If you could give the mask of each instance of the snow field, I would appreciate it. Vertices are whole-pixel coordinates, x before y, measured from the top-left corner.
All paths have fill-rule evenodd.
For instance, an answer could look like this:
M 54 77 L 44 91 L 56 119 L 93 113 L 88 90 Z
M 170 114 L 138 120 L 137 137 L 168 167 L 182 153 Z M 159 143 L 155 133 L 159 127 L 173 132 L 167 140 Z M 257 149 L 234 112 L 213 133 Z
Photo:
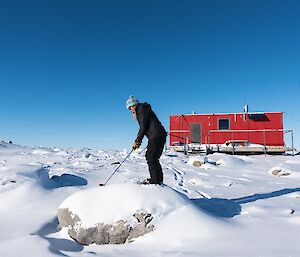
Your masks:
M 140 192 L 145 186 L 136 186 L 134 182 L 148 177 L 147 165 L 143 154 L 134 153 L 122 166 L 105 187 L 98 189 L 98 184 L 104 182 L 118 165 L 113 163 L 122 161 L 129 152 L 125 150 L 117 151 L 108 150 L 68 149 L 34 147 L 0 144 L 0 248 L 1 256 L 87 256 L 181 256 L 192 257 L 196 256 L 227 257 L 253 256 L 274 257 L 298 257 L 300 250 L 299 240 L 300 218 L 300 156 L 232 156 L 220 154 L 205 156 L 185 156 L 181 154 L 169 152 L 164 153 L 161 160 L 164 172 L 164 182 L 174 193 L 166 194 L 150 187 Z M 120 195 L 120 208 L 124 202 L 133 208 L 146 206 L 144 197 L 149 198 L 148 206 L 156 207 L 158 229 L 138 239 L 133 244 L 102 246 L 80 246 L 67 236 L 66 231 L 57 229 L 56 213 L 59 206 L 65 201 L 81 194 L 92 194 L 91 201 L 98 211 L 99 203 Z M 102 217 L 117 219 L 117 206 L 112 206 Z M 286 176 L 274 176 L 272 170 L 280 168 L 291 173 Z M 141 197 L 140 201 L 131 201 L 125 197 L 128 191 Z M 191 165 L 195 158 L 205 163 L 198 167 Z M 87 222 L 92 222 L 93 218 L 87 213 Z M 121 191 L 116 194 L 114 187 Z M 166 206 L 159 205 L 166 201 Z

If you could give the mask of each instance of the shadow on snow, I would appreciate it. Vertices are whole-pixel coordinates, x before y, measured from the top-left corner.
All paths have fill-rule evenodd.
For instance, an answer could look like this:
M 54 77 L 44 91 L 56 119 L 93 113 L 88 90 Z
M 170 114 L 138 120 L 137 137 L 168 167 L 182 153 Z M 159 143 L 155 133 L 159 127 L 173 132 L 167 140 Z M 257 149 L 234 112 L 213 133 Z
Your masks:
M 43 168 L 37 171 L 37 175 L 41 186 L 46 189 L 51 189 L 69 186 L 82 186 L 87 185 L 87 180 L 81 177 L 71 174 L 63 174 L 60 176 L 55 175 L 50 178 L 49 177 L 48 170 Z
M 62 238 L 54 238 L 47 236 L 49 235 L 58 232 L 58 220 L 56 216 L 54 219 L 40 228 L 37 232 L 31 235 L 35 235 L 39 236 L 47 241 L 48 241 L 49 245 L 48 248 L 51 253 L 62 256 L 69 256 L 64 253 L 61 251 L 74 252 L 79 252 L 83 250 L 84 248 L 83 246 L 76 242 L 75 241 Z
M 247 203 L 254 202 L 260 200 L 267 199 L 284 195 L 300 191 L 300 188 L 292 188 L 288 189 L 284 189 L 268 193 L 256 194 L 239 198 L 231 199 L 213 198 L 209 199 L 207 198 L 195 199 L 191 199 L 196 205 L 202 209 L 215 215 L 221 217 L 230 218 L 240 214 L 241 212 L 241 205 Z

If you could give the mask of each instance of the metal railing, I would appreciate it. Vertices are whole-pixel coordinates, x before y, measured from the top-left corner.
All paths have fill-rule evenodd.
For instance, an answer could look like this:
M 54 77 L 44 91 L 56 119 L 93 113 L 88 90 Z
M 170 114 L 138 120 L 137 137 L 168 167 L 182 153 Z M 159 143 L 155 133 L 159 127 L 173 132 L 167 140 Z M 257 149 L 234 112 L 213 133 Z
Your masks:
M 290 150 L 292 150 L 293 155 L 295 155 L 294 140 L 293 130 L 287 129 L 289 130 L 279 129 L 260 129 L 256 130 L 209 130 L 208 133 L 207 137 L 204 138 L 205 144 L 209 145 L 213 144 L 211 138 L 213 133 L 231 133 L 231 139 L 232 141 L 237 140 L 241 140 L 236 138 L 236 136 L 239 132 L 239 136 L 241 136 L 241 133 L 262 133 L 263 135 L 263 144 L 266 154 L 268 145 L 267 144 L 267 133 L 273 132 L 282 132 L 283 134 L 283 138 L 284 146 Z M 184 147 L 184 152 L 186 152 L 188 147 L 189 139 L 188 135 L 190 131 L 186 130 L 171 130 L 168 134 L 171 136 L 181 139 L 182 143 Z M 284 137 L 287 133 L 291 135 L 291 148 L 287 147 Z M 183 134 L 183 136 L 179 136 L 175 134 L 179 133 Z M 255 141 L 251 143 L 257 143 Z
M 232 141 L 236 140 L 240 140 L 235 138 L 235 133 L 239 133 L 239 135 L 242 133 L 254 133 L 258 132 L 259 133 L 263 133 L 263 145 L 266 151 L 267 147 L 266 140 L 266 133 L 269 132 L 283 132 L 283 138 L 285 134 L 291 133 L 291 142 L 292 146 L 291 146 L 293 154 L 294 156 L 295 154 L 294 141 L 293 134 L 293 130 L 275 129 L 260 129 L 256 130 L 209 130 L 208 133 L 207 143 L 210 144 L 211 144 L 211 139 L 212 133 L 231 133 L 231 139 Z M 283 140 L 284 142 L 284 137 Z M 284 144 L 285 146 L 285 141 Z

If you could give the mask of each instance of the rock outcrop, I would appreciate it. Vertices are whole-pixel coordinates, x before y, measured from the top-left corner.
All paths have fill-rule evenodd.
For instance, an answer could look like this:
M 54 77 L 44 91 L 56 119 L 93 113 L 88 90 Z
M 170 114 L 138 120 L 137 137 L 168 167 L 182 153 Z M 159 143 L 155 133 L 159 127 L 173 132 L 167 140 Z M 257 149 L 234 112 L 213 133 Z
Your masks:
M 83 226 L 79 216 L 71 212 L 68 208 L 64 209 L 58 209 L 58 218 L 60 226 L 67 227 L 69 236 L 81 244 L 86 245 L 92 244 L 94 243 L 99 245 L 108 244 L 123 244 L 126 242 L 132 242 L 136 238 L 150 232 L 154 230 L 154 225 L 149 225 L 152 220 L 152 215 L 145 212 L 141 210 L 133 214 L 136 219 L 136 223 L 131 224 L 127 221 L 120 220 L 111 224 L 98 223 L 94 226 L 86 228 Z

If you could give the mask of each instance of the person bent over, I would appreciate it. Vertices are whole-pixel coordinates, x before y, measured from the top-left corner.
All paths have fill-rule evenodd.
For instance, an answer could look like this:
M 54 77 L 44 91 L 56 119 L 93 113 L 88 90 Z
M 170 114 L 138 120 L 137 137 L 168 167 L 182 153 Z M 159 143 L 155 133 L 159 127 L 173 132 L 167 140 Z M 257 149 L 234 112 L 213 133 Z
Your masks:
M 150 178 L 145 181 L 145 184 L 159 184 L 163 183 L 163 174 L 161 165 L 159 161 L 163 151 L 166 140 L 167 135 L 166 131 L 159 120 L 156 115 L 153 111 L 149 103 L 140 103 L 134 96 L 130 96 L 126 102 L 126 106 L 131 112 L 133 116 L 134 120 L 138 121 L 140 128 L 137 135 L 136 139 L 132 147 L 133 151 L 139 148 L 145 135 L 148 139 L 148 143 L 147 147 L 146 158 L 150 174 Z

